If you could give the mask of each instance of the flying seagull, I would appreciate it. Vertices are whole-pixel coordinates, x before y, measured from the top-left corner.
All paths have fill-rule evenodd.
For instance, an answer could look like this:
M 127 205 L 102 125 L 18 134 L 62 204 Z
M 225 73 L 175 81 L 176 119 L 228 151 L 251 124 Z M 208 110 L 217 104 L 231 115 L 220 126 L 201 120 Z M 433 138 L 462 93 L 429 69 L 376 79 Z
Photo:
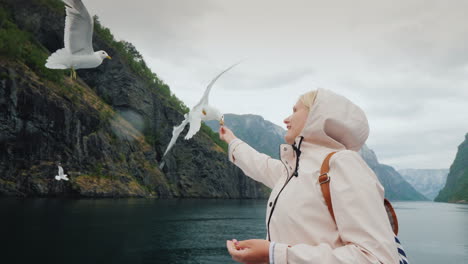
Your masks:
M 241 62 L 232 65 L 217 75 L 208 85 L 200 101 L 191 109 L 189 113 L 184 115 L 184 119 L 180 125 L 173 128 L 172 137 L 169 144 L 166 149 L 163 155 L 162 160 L 174 145 L 179 135 L 184 129 L 187 124 L 190 124 L 190 128 L 185 137 L 186 141 L 191 138 L 200 130 L 201 125 L 201 121 L 216 120 L 220 121 L 220 125 L 224 125 L 224 115 L 217 109 L 209 104 L 209 94 L 214 83 L 225 73 L 240 63 Z M 164 166 L 165 162 L 163 161 L 160 166 L 161 170 Z
M 58 175 L 56 176 L 55 177 L 56 180 L 61 181 L 59 180 L 64 180 L 68 181 L 70 179 L 68 179 L 66 174 L 64 174 L 64 170 L 63 169 L 60 165 L 59 163 L 58 168 Z
M 100 51 L 94 52 L 92 42 L 94 21 L 81 0 L 61 0 L 65 3 L 66 9 L 66 14 L 64 36 L 64 48 L 58 50 L 47 59 L 45 66 L 50 69 L 71 69 L 71 76 L 74 80 L 77 78 L 75 69 L 80 69 L 95 68 L 102 64 L 103 60 L 107 58 L 112 59 L 105 51 Z

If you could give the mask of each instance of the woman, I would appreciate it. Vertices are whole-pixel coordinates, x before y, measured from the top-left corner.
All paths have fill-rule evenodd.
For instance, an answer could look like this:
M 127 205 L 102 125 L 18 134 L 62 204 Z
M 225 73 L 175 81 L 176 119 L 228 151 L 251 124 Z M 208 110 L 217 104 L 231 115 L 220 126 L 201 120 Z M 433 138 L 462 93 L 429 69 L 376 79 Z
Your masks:
M 367 119 L 363 111 L 347 99 L 328 90 L 320 89 L 301 95 L 293 109 L 293 114 L 284 120 L 288 130 L 284 140 L 288 143 L 280 145 L 280 161 L 258 152 L 235 136 L 229 128 L 220 127 L 220 138 L 229 144 L 229 160 L 242 169 L 245 174 L 272 189 L 266 211 L 267 238 L 242 241 L 227 241 L 227 247 L 234 260 L 243 263 L 274 263 L 278 264 L 295 263 L 325 264 L 346 263 L 353 264 L 398 263 L 398 255 L 393 233 L 383 204 L 384 196 L 384 189 L 376 176 L 357 152 L 363 145 L 368 137 L 369 129 Z M 321 165 L 327 154 L 337 151 L 330 160 L 330 189 L 335 221 L 328 210 L 318 180 Z

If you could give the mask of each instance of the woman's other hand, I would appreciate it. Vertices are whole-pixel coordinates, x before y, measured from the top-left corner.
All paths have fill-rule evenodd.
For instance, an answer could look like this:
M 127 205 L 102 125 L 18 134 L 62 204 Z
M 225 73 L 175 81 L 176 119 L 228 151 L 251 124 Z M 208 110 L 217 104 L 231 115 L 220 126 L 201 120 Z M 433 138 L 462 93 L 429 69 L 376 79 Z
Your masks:
M 232 131 L 228 128 L 224 126 L 220 126 L 219 133 L 221 141 L 222 140 L 229 144 L 232 140 L 236 139 L 236 137 Z
M 235 240 L 227 240 L 227 248 L 230 254 L 234 260 L 241 263 L 250 264 L 265 264 L 269 263 L 269 250 L 270 242 L 266 240 L 256 239 L 247 240 L 239 241 Z

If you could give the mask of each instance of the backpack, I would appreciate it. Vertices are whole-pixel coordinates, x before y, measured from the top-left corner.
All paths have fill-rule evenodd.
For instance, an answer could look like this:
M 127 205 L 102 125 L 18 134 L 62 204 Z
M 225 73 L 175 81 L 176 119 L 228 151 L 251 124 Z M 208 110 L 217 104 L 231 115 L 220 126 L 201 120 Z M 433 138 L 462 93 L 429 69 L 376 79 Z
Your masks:
M 329 184 L 330 182 L 330 177 L 328 173 L 330 169 L 329 162 L 330 158 L 337 152 L 332 152 L 327 155 L 322 164 L 320 172 L 319 181 L 323 195 L 329 211 L 334 221 L 336 222 L 331 201 L 330 188 Z M 396 214 L 390 202 L 386 199 L 384 199 L 384 206 L 386 210 L 387 214 L 394 233 L 394 238 L 397 245 L 399 257 L 399 264 L 407 264 L 409 263 L 407 259 L 406 254 L 398 238 L 397 239 L 398 231 L 398 222 Z

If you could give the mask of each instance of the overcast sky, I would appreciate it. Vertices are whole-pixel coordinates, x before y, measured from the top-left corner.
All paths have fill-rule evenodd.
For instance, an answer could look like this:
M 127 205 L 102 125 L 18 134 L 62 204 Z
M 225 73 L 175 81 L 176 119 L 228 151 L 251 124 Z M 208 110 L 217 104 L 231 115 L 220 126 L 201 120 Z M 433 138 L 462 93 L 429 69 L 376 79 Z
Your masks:
M 197 103 L 209 81 L 224 68 L 242 59 L 247 59 L 221 78 L 212 90 L 210 101 L 224 113 L 257 114 L 283 127 L 282 120 L 291 114 L 292 107 L 300 94 L 320 87 L 330 89 L 347 97 L 364 109 L 369 120 L 370 134 L 367 145 L 376 152 L 380 162 L 398 168 L 449 168 L 453 161 L 458 147 L 468 130 L 468 15 L 468 1 L 402 1 L 306 1 L 238 0 L 234 1 L 194 0 L 83 0 L 92 15 L 98 15 L 104 26 L 109 27 L 116 37 L 133 43 L 151 68 L 187 106 L 192 107 Z

